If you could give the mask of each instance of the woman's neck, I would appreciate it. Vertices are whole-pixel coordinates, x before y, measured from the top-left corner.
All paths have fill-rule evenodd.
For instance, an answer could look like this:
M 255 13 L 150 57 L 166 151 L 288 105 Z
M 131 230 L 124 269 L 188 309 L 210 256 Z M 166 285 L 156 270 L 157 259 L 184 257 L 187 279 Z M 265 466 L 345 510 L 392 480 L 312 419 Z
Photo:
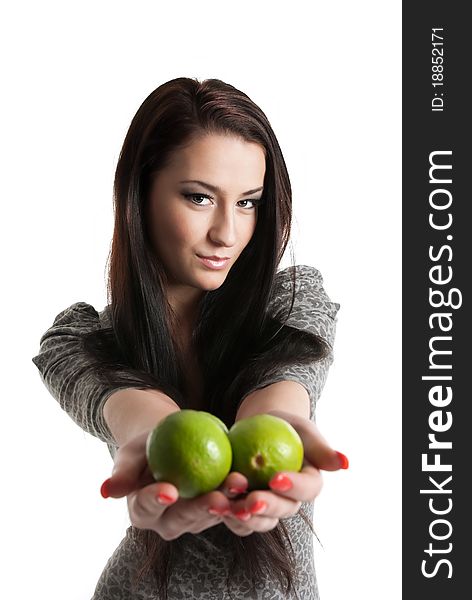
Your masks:
M 195 321 L 199 310 L 200 304 L 204 294 L 202 290 L 188 286 L 177 286 L 169 285 L 166 291 L 166 295 L 173 312 L 181 323 L 191 323 Z

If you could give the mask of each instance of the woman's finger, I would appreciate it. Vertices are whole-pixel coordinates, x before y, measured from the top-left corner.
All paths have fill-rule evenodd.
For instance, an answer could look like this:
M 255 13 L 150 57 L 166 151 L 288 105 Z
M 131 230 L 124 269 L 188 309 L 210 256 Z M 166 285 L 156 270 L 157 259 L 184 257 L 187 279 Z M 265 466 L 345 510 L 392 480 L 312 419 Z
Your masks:
M 247 492 L 248 485 L 248 481 L 246 477 L 242 474 L 234 471 L 229 474 L 219 488 L 228 498 L 234 498 L 238 496 Z
M 134 490 L 139 488 L 154 481 L 147 464 L 145 448 L 148 432 L 144 432 L 121 447 L 117 450 L 114 460 L 114 465 L 111 477 L 102 484 L 101 492 L 104 497 L 112 497 L 119 498 L 127 495 Z
M 260 490 L 255 490 L 249 494 L 246 498 L 234 501 L 231 504 L 232 517 L 233 517 L 243 522 L 247 522 L 251 521 L 257 517 L 273 519 L 274 518 L 280 519 L 292 516 L 297 513 L 301 505 L 301 501 L 281 496 L 270 491 Z
M 283 411 L 273 410 L 268 413 L 284 419 L 290 423 L 298 432 L 302 440 L 304 447 L 304 454 L 307 461 L 317 468 L 329 471 L 334 471 L 340 469 L 347 469 L 349 465 L 347 457 L 343 454 L 331 448 L 328 443 L 321 434 L 317 426 L 311 421 L 302 417 Z
M 131 519 L 135 526 L 145 528 L 149 528 L 164 512 L 167 508 L 178 500 L 178 494 L 177 490 L 173 485 L 166 482 L 148 485 L 128 495 L 128 507 Z
M 161 517 L 159 525 L 159 534 L 167 540 L 174 539 L 185 532 L 198 533 L 218 523 L 221 519 L 223 514 L 229 510 L 229 502 L 222 492 L 216 490 L 192 499 L 181 499 L 176 503 L 168 507 L 166 511 Z
M 269 487 L 277 494 L 290 499 L 300 501 L 312 501 L 318 496 L 322 488 L 323 480 L 320 470 L 304 460 L 302 468 L 300 472 L 296 472 L 290 471 L 277 473 L 269 482 Z
M 301 435 L 304 447 L 304 455 L 307 461 L 319 469 L 329 471 L 333 471 L 341 469 L 347 469 L 349 465 L 347 457 L 343 454 L 331 448 L 319 431 L 315 423 L 309 422 L 311 426 L 306 431 L 302 431 Z
M 272 530 L 277 526 L 279 519 L 275 518 L 261 517 L 252 517 L 250 521 L 244 522 L 239 520 L 234 517 L 229 515 L 230 516 L 224 516 L 222 519 L 225 524 L 232 532 L 241 537 L 247 536 L 255 532 L 264 532 Z

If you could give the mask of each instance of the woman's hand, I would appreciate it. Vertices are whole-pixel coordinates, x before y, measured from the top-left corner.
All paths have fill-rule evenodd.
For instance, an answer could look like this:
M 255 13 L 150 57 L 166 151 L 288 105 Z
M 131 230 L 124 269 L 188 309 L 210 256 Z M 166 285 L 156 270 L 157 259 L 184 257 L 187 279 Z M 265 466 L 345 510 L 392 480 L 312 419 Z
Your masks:
M 126 495 L 131 523 L 138 528 L 155 530 L 164 540 L 172 540 L 185 533 L 197 533 L 222 522 L 237 535 L 246 536 L 256 531 L 264 532 L 274 528 L 280 519 L 294 515 L 299 510 L 302 501 L 312 501 L 319 493 L 323 484 L 319 469 L 334 470 L 347 467 L 347 459 L 329 447 L 314 424 L 309 420 L 280 411 L 270 411 L 270 413 L 285 419 L 295 427 L 303 441 L 305 458 L 300 472 L 277 473 L 270 482 L 271 490 L 255 490 L 242 497 L 247 489 L 248 481 L 241 473 L 231 472 L 219 489 L 192 499 L 179 498 L 177 487 L 168 482 L 156 482 L 148 468 L 145 450 L 148 431 L 143 432 L 117 450 L 112 476 L 102 486 L 102 495 L 118 498 Z
M 276 474 L 269 483 L 271 490 L 253 490 L 246 497 L 231 501 L 231 514 L 222 515 L 221 520 L 235 533 L 241 536 L 246 536 L 256 531 L 263 532 L 273 529 L 278 523 L 279 519 L 288 517 L 297 513 L 303 501 L 313 501 L 322 489 L 322 478 L 320 469 L 332 471 L 348 467 L 348 462 L 346 457 L 330 448 L 313 422 L 307 419 L 281 411 L 272 410 L 268 413 L 286 420 L 296 429 L 302 440 L 304 447 L 304 461 L 300 472 L 281 472 Z
M 131 523 L 138 528 L 155 530 L 164 540 L 172 540 L 187 532 L 197 533 L 217 524 L 221 515 L 230 509 L 229 499 L 222 491 L 216 490 L 192 499 L 179 498 L 178 489 L 170 482 L 155 482 L 147 464 L 146 453 L 146 441 L 150 431 L 145 431 L 120 447 L 115 456 L 112 477 L 102 484 L 102 496 L 119 498 L 126 496 Z

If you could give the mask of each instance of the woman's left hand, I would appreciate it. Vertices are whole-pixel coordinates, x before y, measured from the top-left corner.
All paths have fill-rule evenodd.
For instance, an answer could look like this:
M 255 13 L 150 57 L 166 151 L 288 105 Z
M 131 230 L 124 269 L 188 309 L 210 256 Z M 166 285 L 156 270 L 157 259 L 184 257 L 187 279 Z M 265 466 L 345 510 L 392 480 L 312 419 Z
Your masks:
M 276 473 L 269 483 L 271 490 L 255 490 L 250 492 L 244 497 L 230 500 L 231 513 L 222 515 L 220 519 L 236 534 L 242 536 L 249 535 L 255 531 L 262 532 L 272 530 L 278 523 L 279 519 L 289 517 L 297 513 L 300 508 L 302 502 L 313 501 L 322 489 L 322 477 L 320 469 L 331 471 L 349 467 L 347 458 L 330 447 L 320 433 L 316 425 L 308 419 L 282 411 L 271 410 L 269 414 L 285 419 L 296 429 L 302 440 L 304 448 L 304 458 L 302 469 L 298 472 L 289 471 Z M 232 473 L 228 479 L 232 477 L 241 484 L 248 481 L 240 473 Z

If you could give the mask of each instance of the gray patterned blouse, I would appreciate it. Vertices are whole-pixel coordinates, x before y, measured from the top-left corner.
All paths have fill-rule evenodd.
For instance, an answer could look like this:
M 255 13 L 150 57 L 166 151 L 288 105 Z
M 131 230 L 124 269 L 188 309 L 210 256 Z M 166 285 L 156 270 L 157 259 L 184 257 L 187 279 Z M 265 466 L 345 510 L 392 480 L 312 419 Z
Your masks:
M 90 305 L 84 302 L 77 302 L 57 315 L 53 324 L 41 337 L 39 354 L 31 359 L 38 369 L 44 384 L 63 410 L 85 431 L 106 443 L 113 459 L 117 448 L 115 441 L 103 416 L 103 407 L 107 399 L 113 392 L 130 386 L 112 389 L 88 368 L 90 359 L 81 348 L 80 335 L 109 324 L 109 312 L 106 308 L 99 313 Z M 333 347 L 339 304 L 331 302 L 323 288 L 323 277 L 316 268 L 305 265 L 296 265 L 296 298 L 286 325 L 317 334 L 329 344 L 331 351 L 325 359 L 308 364 L 293 364 L 268 374 L 245 394 L 276 382 L 286 380 L 298 381 L 307 389 L 310 400 L 310 418 L 315 421 L 315 407 L 326 381 L 329 368 L 333 360 Z M 203 600 L 230 600 L 225 587 L 229 560 L 224 548 L 226 525 L 220 524 L 197 534 L 186 534 L 190 541 L 172 573 L 168 593 L 169 600 L 187 600 L 197 598 Z M 150 580 L 142 579 L 137 587 L 131 590 L 131 580 L 136 567 L 139 550 L 134 526 L 129 526 L 123 539 L 106 564 L 100 577 L 92 600 L 159 600 Z M 297 578 L 295 585 L 299 600 L 319 600 L 313 556 L 313 535 L 301 517 L 297 514 L 282 520 L 288 529 L 297 560 Z M 279 600 L 286 597 L 276 581 L 268 580 L 263 583 L 255 596 L 250 590 L 249 582 L 241 578 L 233 582 L 231 593 L 234 600 Z M 269 304 L 269 312 L 290 304 L 292 287 L 291 266 L 277 273 L 275 289 Z M 304 502 L 302 507 L 311 519 L 313 512 L 313 502 Z

